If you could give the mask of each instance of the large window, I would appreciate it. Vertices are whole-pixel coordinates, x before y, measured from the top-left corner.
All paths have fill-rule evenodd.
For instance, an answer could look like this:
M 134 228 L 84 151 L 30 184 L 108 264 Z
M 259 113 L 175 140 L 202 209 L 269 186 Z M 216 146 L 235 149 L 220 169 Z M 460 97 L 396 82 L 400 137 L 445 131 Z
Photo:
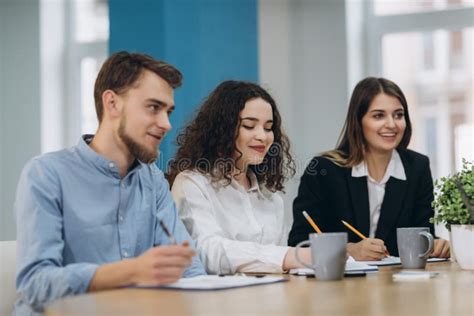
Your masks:
M 430 155 L 434 176 L 444 175 L 460 168 L 462 158 L 473 159 L 472 153 L 473 145 L 465 142 L 470 130 L 472 140 L 472 127 L 474 123 L 472 110 L 473 104 L 472 96 L 473 84 L 472 59 L 473 28 L 467 28 L 450 32 L 444 29 L 426 32 L 415 32 L 391 34 L 385 35 L 382 39 L 382 49 L 383 75 L 396 81 L 404 89 L 411 106 L 410 110 L 414 125 L 414 132 L 411 146 Z
M 42 101 L 42 151 L 46 152 L 70 146 L 76 144 L 80 135 L 87 133 L 95 133 L 98 123 L 96 118 L 93 95 L 94 82 L 101 65 L 108 55 L 109 22 L 108 5 L 107 0 L 75 0 L 59 1 L 41 0 L 41 45 Z
M 71 42 L 70 61 L 71 70 L 77 75 L 79 80 L 71 79 L 70 83 L 71 89 L 79 92 L 79 94 L 74 96 L 76 99 L 70 101 L 74 108 L 70 112 L 76 114 L 70 118 L 72 121 L 70 125 L 76 127 L 70 132 L 71 136 L 70 143 L 75 143 L 79 134 L 92 133 L 96 131 L 98 122 L 97 122 L 94 104 L 93 91 L 94 82 L 103 62 L 107 58 L 109 31 L 109 26 L 108 3 L 106 0 L 75 0 L 70 7 L 69 13 L 71 17 L 72 25 L 71 29 L 73 41 Z
M 369 73 L 381 75 L 396 82 L 406 94 L 414 131 L 410 147 L 429 156 L 431 161 L 431 168 L 435 179 L 460 169 L 462 157 L 474 161 L 474 102 L 473 98 L 474 82 L 473 44 L 474 28 L 474 1 L 434 0 L 405 1 L 375 0 L 368 7 L 368 40 L 367 45 Z

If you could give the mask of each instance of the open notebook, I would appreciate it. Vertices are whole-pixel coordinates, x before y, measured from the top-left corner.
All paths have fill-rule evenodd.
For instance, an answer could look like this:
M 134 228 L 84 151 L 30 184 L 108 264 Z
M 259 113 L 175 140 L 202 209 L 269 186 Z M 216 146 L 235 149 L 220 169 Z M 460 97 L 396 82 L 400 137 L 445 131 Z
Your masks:
M 366 264 L 372 266 L 382 266 L 397 265 L 401 265 L 401 261 L 399 257 L 390 256 L 378 261 L 357 261 L 357 262 Z M 442 258 L 430 258 L 426 261 L 429 263 L 440 262 L 447 261 L 450 259 Z
M 347 259 L 345 273 L 348 274 L 359 272 L 377 272 L 379 266 L 401 265 L 401 261 L 399 257 L 390 256 L 378 261 L 355 261 L 351 256 Z M 298 275 L 314 275 L 314 270 L 307 268 L 301 268 L 297 269 L 292 269 L 288 272 L 291 274 Z M 448 261 L 450 259 L 440 258 L 430 258 L 426 261 L 429 263 Z
M 265 275 L 264 277 L 240 276 L 229 276 L 207 275 L 198 276 L 189 278 L 181 278 L 178 282 L 163 286 L 132 286 L 139 288 L 162 289 L 200 290 L 218 290 L 243 287 L 268 284 L 287 281 L 287 278 Z

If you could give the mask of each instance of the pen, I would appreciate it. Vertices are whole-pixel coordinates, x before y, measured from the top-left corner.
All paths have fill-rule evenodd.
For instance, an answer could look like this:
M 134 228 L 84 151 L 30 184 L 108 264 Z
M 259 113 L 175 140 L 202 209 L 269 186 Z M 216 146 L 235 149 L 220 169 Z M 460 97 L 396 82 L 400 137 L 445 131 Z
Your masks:
M 265 274 L 252 273 L 248 274 L 240 272 L 233 275 L 219 274 L 218 273 L 218 277 L 229 277 L 236 276 L 249 277 L 262 278 L 266 276 Z
M 309 215 L 306 211 L 302 211 L 303 215 L 309 223 L 318 234 L 322 233 L 318 226 L 316 224 Z
M 366 239 L 367 237 L 365 236 L 355 228 L 351 225 L 343 220 L 341 220 L 344 225 L 358 236 L 362 239 Z M 389 254 L 387 250 L 386 251 L 385 249 L 385 254 L 388 258 Z
M 159 221 L 160 225 L 167 236 L 172 245 L 176 245 L 177 243 L 175 239 L 168 228 L 163 221 L 164 220 L 161 220 Z

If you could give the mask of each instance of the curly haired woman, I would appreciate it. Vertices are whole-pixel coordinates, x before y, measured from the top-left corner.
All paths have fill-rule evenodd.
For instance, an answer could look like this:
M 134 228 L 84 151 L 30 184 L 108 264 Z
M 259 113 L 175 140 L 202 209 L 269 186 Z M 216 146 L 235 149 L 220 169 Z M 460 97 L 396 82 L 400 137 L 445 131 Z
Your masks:
M 289 152 L 289 142 L 281 128 L 281 118 L 273 98 L 261 87 L 252 83 L 240 81 L 225 81 L 218 86 L 203 103 L 195 117 L 178 137 L 179 148 L 175 159 L 170 166 L 169 179 L 180 216 L 196 243 L 207 272 L 213 274 L 231 274 L 237 272 L 255 272 L 278 273 L 288 269 L 299 267 L 294 255 L 294 249 L 286 246 L 288 229 L 284 223 L 284 208 L 282 198 L 277 192 L 283 190 L 283 184 L 286 179 L 294 174 L 294 163 Z M 309 249 L 302 249 L 302 257 L 309 261 Z

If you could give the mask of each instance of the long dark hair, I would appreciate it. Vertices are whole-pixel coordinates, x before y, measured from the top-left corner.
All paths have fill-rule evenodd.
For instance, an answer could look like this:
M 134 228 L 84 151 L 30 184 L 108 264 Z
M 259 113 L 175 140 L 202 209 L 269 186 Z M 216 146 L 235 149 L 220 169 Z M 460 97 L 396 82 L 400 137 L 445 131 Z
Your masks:
M 232 173 L 236 168 L 236 163 L 241 157 L 233 158 L 236 151 L 236 140 L 238 136 L 238 127 L 240 123 L 240 113 L 244 108 L 247 101 L 260 97 L 271 105 L 273 117 L 272 129 L 274 136 L 274 142 L 270 147 L 261 164 L 248 166 L 256 175 L 259 183 L 263 185 L 272 192 L 284 190 L 283 183 L 295 173 L 294 162 L 290 153 L 290 145 L 287 137 L 282 130 L 281 123 L 281 117 L 274 100 L 263 88 L 256 84 L 250 82 L 229 80 L 221 83 L 210 94 L 200 107 L 195 117 L 180 133 L 176 139 L 179 146 L 176 156 L 169 166 L 168 180 L 171 186 L 178 173 L 187 170 L 196 170 L 203 174 L 210 175 L 213 182 L 224 180 L 229 185 L 232 179 Z
M 354 89 L 352 94 L 346 119 L 335 150 L 323 153 L 324 156 L 330 159 L 335 163 L 341 166 L 351 167 L 356 165 L 364 160 L 364 149 L 366 146 L 366 141 L 363 134 L 362 123 L 362 118 L 367 112 L 370 104 L 375 97 L 381 93 L 397 98 L 403 107 L 405 115 L 406 127 L 401 140 L 396 149 L 406 149 L 410 141 L 412 133 L 412 128 L 406 99 L 401 89 L 393 82 L 384 78 L 367 77 L 359 82 Z

